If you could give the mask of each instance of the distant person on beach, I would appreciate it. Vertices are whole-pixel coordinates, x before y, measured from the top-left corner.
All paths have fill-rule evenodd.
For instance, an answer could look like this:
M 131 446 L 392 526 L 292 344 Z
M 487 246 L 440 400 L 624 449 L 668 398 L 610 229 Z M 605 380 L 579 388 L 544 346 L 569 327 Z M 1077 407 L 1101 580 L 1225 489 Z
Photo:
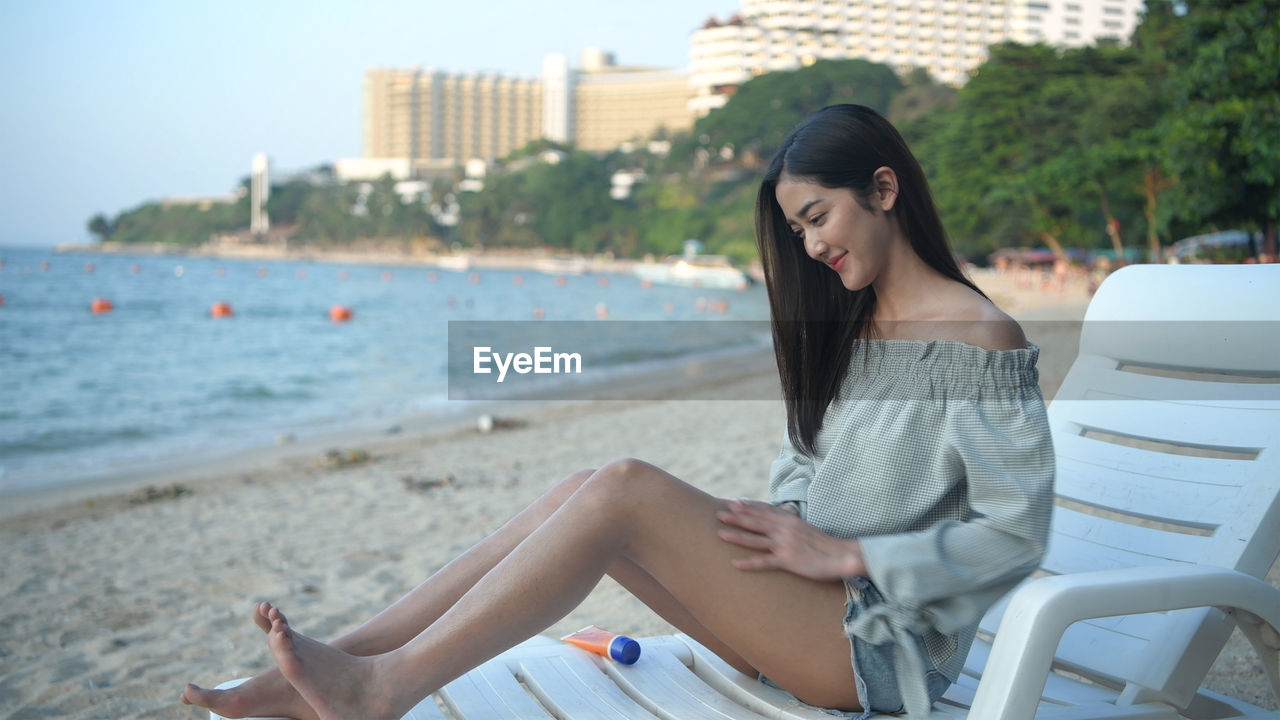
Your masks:
M 478 665 L 548 627 L 571 611 L 606 574 L 738 670 L 784 689 L 803 702 L 849 718 L 902 710 L 923 715 L 957 678 L 983 612 L 1036 567 L 1045 549 L 1052 501 L 1053 450 L 1036 370 L 1039 349 L 959 271 L 919 165 L 894 127 L 869 108 L 840 104 L 810 115 L 785 140 L 764 175 L 757 198 L 756 233 L 771 305 L 773 333 L 787 419 L 781 452 L 770 470 L 770 502 L 717 499 L 650 464 L 628 458 L 569 475 L 508 523 L 359 628 L 327 645 L 299 634 L 278 608 L 263 602 L 252 611 L 278 666 L 237 688 L 220 692 L 187 685 L 181 699 L 233 717 L 399 718 L 422 699 Z

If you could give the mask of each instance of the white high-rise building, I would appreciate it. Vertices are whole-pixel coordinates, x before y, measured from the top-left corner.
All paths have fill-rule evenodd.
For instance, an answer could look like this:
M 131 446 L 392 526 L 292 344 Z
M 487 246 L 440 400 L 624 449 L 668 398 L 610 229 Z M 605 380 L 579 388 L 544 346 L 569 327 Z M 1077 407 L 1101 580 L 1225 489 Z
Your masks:
M 269 169 L 269 161 L 266 153 L 257 153 L 253 156 L 251 164 L 250 195 L 250 233 L 257 238 L 266 235 L 269 229 L 269 218 L 266 207 L 270 192 Z
M 777 70 L 791 70 L 825 59 L 861 58 L 889 65 L 903 75 L 916 67 L 926 69 L 936 81 L 953 86 L 961 86 L 987 57 L 988 46 L 1008 40 L 1026 44 L 1041 42 L 1060 47 L 1083 46 L 1107 37 L 1126 42 L 1139 22 L 1143 0 L 742 0 L 742 12 L 724 21 L 711 20 L 691 34 L 691 82 L 696 92 L 688 107 L 698 116 L 724 104 L 735 88 L 753 76 Z
M 566 55 L 556 53 L 545 56 L 543 64 L 542 81 L 543 105 L 542 134 L 544 138 L 563 143 L 570 142 L 574 135 L 572 107 L 574 74 L 571 70 Z

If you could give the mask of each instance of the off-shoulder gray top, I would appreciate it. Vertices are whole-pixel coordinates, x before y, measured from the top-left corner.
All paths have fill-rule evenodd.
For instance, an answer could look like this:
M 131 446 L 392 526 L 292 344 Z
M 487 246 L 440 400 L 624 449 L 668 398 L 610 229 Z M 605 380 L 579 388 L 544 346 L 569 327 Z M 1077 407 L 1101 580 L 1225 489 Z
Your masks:
M 1046 545 L 1053 499 L 1054 453 L 1036 366 L 1040 348 L 1032 344 L 1017 350 L 988 350 L 956 341 L 858 340 L 843 387 L 827 409 L 813 458 L 795 450 L 784 433 L 782 450 L 770 469 L 771 502 L 798 501 L 805 520 L 833 537 L 860 539 L 869 577 L 886 601 L 856 618 L 844 630 L 874 644 L 896 643 L 896 670 L 906 708 L 912 716 L 928 714 L 930 700 L 925 691 L 923 662 L 910 635 L 921 636 L 931 663 L 953 682 L 957 679 L 984 611 L 1038 565 Z

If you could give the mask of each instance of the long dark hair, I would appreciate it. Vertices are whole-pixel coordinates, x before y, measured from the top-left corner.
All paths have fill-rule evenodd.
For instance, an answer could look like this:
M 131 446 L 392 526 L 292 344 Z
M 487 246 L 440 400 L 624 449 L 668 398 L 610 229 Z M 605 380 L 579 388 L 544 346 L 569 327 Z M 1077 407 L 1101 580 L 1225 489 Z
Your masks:
M 776 199 L 776 187 L 783 174 L 827 187 L 850 189 L 861 206 L 876 213 L 868 198 L 876 191 L 873 175 L 881 166 L 893 169 L 898 179 L 898 195 L 891 210 L 916 254 L 938 272 L 981 292 L 961 271 L 954 258 L 922 169 L 897 130 L 877 112 L 865 106 L 846 104 L 827 107 L 808 116 L 785 139 L 768 166 L 758 192 L 756 207 L 756 236 L 770 302 L 774 344 L 788 420 L 788 435 L 794 447 L 807 454 L 816 455 L 816 438 L 827 408 L 842 386 L 856 342 L 872 335 L 871 317 L 877 301 L 872 287 L 849 292 L 837 275 L 809 257 L 791 229 Z

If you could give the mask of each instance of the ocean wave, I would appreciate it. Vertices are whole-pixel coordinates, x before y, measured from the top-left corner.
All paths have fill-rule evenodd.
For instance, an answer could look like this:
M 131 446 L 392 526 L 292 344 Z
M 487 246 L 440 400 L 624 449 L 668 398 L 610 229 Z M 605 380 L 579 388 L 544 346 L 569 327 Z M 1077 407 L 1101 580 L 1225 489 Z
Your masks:
M 236 381 L 225 385 L 211 395 L 211 399 L 237 401 L 277 401 L 308 400 L 314 397 L 313 393 L 305 390 L 280 387 L 273 387 L 261 382 L 253 381 L 248 382 Z
M 65 428 L 49 429 L 22 437 L 8 438 L 0 437 L 0 459 L 30 454 L 78 450 L 122 442 L 152 439 L 162 434 L 158 428 L 151 429 L 131 425 L 127 426 L 94 428 Z

